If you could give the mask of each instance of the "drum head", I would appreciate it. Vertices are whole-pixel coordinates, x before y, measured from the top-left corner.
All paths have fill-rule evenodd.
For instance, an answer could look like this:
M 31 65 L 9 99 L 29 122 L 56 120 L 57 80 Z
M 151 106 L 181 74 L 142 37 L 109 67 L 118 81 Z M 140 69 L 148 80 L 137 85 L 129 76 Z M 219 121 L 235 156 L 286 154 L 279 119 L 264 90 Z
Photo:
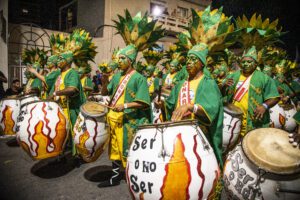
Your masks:
M 242 117 L 243 113 L 241 109 L 238 107 L 232 104 L 228 104 L 224 106 L 224 112 L 225 112 L 230 115 L 233 116 L 238 117 Z
M 260 128 L 249 132 L 244 138 L 242 142 L 242 146 L 243 150 L 248 158 L 256 165 L 261 168 L 269 172 L 277 174 L 291 174 L 298 173 L 300 170 L 299 166 L 300 160 L 300 148 L 294 148 L 289 142 L 288 133 L 282 130 L 273 128 Z
M 80 111 L 86 116 L 95 117 L 99 117 L 104 116 L 107 112 L 107 108 L 96 102 L 90 101 L 91 102 L 87 102 L 80 107 Z

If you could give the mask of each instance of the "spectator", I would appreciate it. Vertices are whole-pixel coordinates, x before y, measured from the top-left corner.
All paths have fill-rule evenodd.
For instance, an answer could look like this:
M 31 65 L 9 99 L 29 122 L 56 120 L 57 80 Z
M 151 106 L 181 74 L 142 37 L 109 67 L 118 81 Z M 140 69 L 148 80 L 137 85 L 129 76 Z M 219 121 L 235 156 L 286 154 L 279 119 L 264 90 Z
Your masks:
M 3 83 L 7 83 L 7 79 L 4 74 L 0 71 L 0 101 L 3 97 L 4 99 L 5 94 L 4 87 L 3 88 Z
M 93 84 L 93 87 L 94 91 L 92 92 L 97 93 L 99 92 L 97 81 L 97 75 L 94 75 L 92 80 Z
M 21 93 L 22 89 L 20 86 L 20 80 L 18 79 L 14 79 L 12 82 L 11 86 L 12 87 L 7 89 L 5 94 L 6 96 L 19 95 Z

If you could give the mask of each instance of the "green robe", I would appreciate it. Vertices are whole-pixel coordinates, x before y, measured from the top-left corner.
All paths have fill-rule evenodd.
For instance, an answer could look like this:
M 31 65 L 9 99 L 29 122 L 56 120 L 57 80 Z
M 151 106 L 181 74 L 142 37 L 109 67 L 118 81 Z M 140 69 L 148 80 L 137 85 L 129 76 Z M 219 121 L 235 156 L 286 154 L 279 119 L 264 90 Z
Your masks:
M 300 111 L 297 111 L 297 112 L 293 117 L 299 126 L 300 126 Z
M 151 120 L 150 105 L 150 98 L 146 78 L 136 71 L 135 73 L 133 73 L 124 90 L 125 94 L 124 103 L 137 102 L 142 102 L 148 105 L 148 107 L 143 109 L 128 109 L 130 108 L 124 110 L 123 121 L 123 156 L 127 158 L 129 147 L 130 145 L 138 125 L 148 124 Z M 113 76 L 112 79 L 107 87 L 109 94 L 112 99 L 118 87 L 121 80 L 121 76 L 123 75 L 119 72 Z
M 182 80 L 186 80 L 188 76 L 188 73 L 185 66 L 183 66 L 181 70 L 177 71 L 176 75 L 174 76 L 172 80 L 172 84 L 176 85 L 177 84 Z M 163 78 L 163 83 L 165 83 L 165 78 L 166 80 L 167 76 L 170 72 L 168 72 Z
M 47 91 L 46 90 L 47 95 L 49 94 L 53 86 L 54 85 L 57 78 L 60 74 L 60 70 L 58 69 L 55 70 L 49 73 L 45 76 L 46 85 Z
M 70 87 L 75 88 L 77 91 L 77 93 L 73 96 L 69 98 L 68 99 L 68 104 L 70 116 L 72 127 L 74 126 L 78 115 L 80 111 L 80 106 L 85 103 L 86 100 L 84 96 L 83 91 L 78 73 L 73 69 L 71 69 L 66 75 L 64 79 L 64 82 L 65 88 Z M 51 90 L 50 94 L 52 94 L 54 92 L 55 88 L 55 84 L 54 84 Z M 59 77 L 58 75 L 57 79 Z
M 223 119 L 223 106 L 220 92 L 218 87 L 214 80 L 209 77 L 205 75 L 204 76 L 197 87 L 195 98 L 195 104 L 200 104 L 205 111 L 209 120 L 210 121 L 204 121 L 200 118 L 197 118 L 199 123 L 207 127 L 208 133 L 207 137 L 215 152 L 217 159 L 220 164 L 221 169 L 223 165 L 222 156 L 222 141 Z M 172 90 L 169 97 L 165 102 L 166 111 L 166 115 L 167 120 L 170 120 L 173 112 L 176 108 L 182 86 L 185 81 L 180 81 Z
M 288 96 L 292 94 L 292 92 L 288 85 L 284 83 L 282 83 L 278 80 L 276 79 L 274 80 L 277 87 L 277 88 L 281 88 L 279 89 L 283 90 L 284 93 L 283 94 L 284 96 Z
M 35 78 L 29 87 L 32 89 L 39 89 L 40 93 L 42 89 L 42 83 L 40 79 L 36 78 Z
M 254 120 L 254 112 L 257 106 L 262 105 L 266 100 L 279 97 L 276 85 L 273 79 L 261 72 L 255 69 L 251 78 L 248 93 L 248 107 L 247 122 L 246 133 L 256 128 L 269 127 L 270 123 L 270 116 L 269 112 L 265 112 L 262 120 Z M 226 89 L 226 96 L 224 97 L 225 103 L 232 103 L 236 88 L 238 82 L 241 74 L 241 70 L 239 70 L 227 76 L 226 79 L 233 78 L 234 84 Z

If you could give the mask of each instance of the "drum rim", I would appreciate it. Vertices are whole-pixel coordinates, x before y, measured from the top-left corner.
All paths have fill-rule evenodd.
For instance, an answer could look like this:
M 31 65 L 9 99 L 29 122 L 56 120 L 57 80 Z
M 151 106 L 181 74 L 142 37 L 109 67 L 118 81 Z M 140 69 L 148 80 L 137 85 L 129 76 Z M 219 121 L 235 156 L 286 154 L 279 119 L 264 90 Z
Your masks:
M 250 131 L 242 138 L 241 143 L 241 148 L 244 154 L 250 163 L 251 163 L 259 169 L 261 169 L 270 174 L 281 176 L 297 174 L 300 174 L 300 168 L 294 172 L 280 172 L 282 173 L 278 172 L 272 171 L 264 167 L 260 166 L 259 166 L 257 162 L 253 161 L 247 153 L 244 146 L 245 146 L 246 141 L 245 140 L 245 139 L 249 133 L 253 132 L 254 130 L 258 130 L 256 129 Z M 274 129 L 276 129 L 275 127 Z M 280 128 L 279 130 L 281 130 Z
M 26 98 L 33 97 L 37 97 L 38 99 L 38 96 L 34 94 L 27 94 L 29 95 L 25 95 L 21 96 L 18 98 L 20 101 L 25 99 Z
M 225 109 L 229 106 L 227 105 L 231 105 L 235 106 L 232 104 L 227 104 L 223 106 L 223 108 L 224 112 L 230 115 L 235 117 L 242 118 L 243 114 L 242 110 L 239 108 L 236 106 L 234 107 L 237 107 L 239 109 L 240 109 L 241 113 L 234 113 L 229 111 L 229 109 Z
M 102 105 L 95 101 L 87 101 L 87 102 L 81 105 L 80 108 L 80 113 L 85 117 L 92 117 L 96 118 L 105 116 L 107 114 L 108 110 L 107 108 L 103 106 L 105 110 L 103 113 L 99 114 L 87 114 L 83 108 L 84 105 L 90 102 L 92 102 L 102 106 Z
M 2 99 L 1 100 L 1 101 L 8 100 L 18 100 L 16 101 L 20 100 L 16 97 L 15 98 L 11 97 L 6 97 Z
M 28 106 L 29 104 L 43 102 L 50 102 L 51 104 L 51 102 L 56 104 L 59 106 L 58 104 L 57 104 L 58 103 L 53 100 L 43 100 L 39 99 L 41 100 L 35 100 L 27 102 L 21 105 L 21 110 L 24 106 Z
M 197 125 L 199 124 L 198 120 L 192 119 L 194 120 L 188 119 L 190 120 L 183 120 L 176 122 L 165 122 L 157 124 L 149 124 L 139 125 L 137 128 L 137 130 L 146 129 L 161 127 L 162 128 L 172 127 L 176 125 L 187 125 L 192 124 Z

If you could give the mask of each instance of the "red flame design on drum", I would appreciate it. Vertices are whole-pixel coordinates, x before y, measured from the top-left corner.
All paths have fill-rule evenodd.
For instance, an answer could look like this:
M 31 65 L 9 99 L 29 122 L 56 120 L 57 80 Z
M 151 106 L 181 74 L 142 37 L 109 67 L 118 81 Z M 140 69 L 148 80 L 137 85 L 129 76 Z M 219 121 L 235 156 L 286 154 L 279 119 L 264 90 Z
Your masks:
M 47 146 L 51 147 L 52 151 L 54 150 L 55 146 L 53 142 L 53 139 L 50 137 L 51 129 L 49 126 L 49 122 L 50 122 L 48 118 L 47 120 L 47 113 L 45 109 L 46 105 L 44 102 L 43 105 L 42 110 L 44 114 L 44 121 L 46 122 L 46 126 L 45 124 L 47 131 L 48 129 L 48 134 L 46 134 L 48 138 L 48 141 Z M 51 152 L 47 149 L 49 148 L 46 148 L 47 152 Z
M 189 199 L 189 187 L 191 180 L 190 165 L 188 161 L 184 156 L 185 148 L 184 144 L 181 137 L 181 133 L 177 135 L 176 140 L 174 144 L 174 151 L 172 156 L 168 163 L 165 167 L 166 174 L 163 180 L 163 184 L 160 190 L 162 195 L 160 199 Z
M 228 144 L 226 148 L 228 151 L 229 147 L 232 145 L 232 141 L 234 134 L 234 133 L 236 126 L 239 121 L 237 121 L 233 124 L 235 125 L 233 126 L 230 134 L 230 138 Z
M 28 120 L 27 132 L 28 134 L 28 140 L 30 144 L 30 147 L 31 151 L 35 152 L 36 154 L 36 152 L 33 148 L 33 144 L 31 140 L 31 136 L 33 135 L 30 130 L 29 127 L 30 129 L 31 120 L 33 116 L 32 115 L 33 110 L 36 108 L 36 104 L 30 111 L 30 118 Z
M 14 130 L 13 130 L 15 123 L 13 119 L 13 108 L 7 105 L 6 105 L 5 109 L 2 111 L 2 115 L 3 117 L 1 121 L 4 125 L 4 131 L 3 129 L 4 134 L 8 135 L 12 135 L 15 134 Z
M 279 114 L 279 121 L 282 126 L 286 125 L 285 124 L 285 117 L 283 115 Z
M 193 150 L 196 156 L 198 162 L 197 167 L 197 171 L 202 180 L 201 187 L 200 187 L 198 195 L 199 199 L 202 199 L 203 197 L 203 189 L 205 181 L 205 176 L 202 171 L 201 169 L 202 163 L 202 161 L 199 155 L 196 150 L 197 150 L 197 148 L 198 144 L 196 139 L 197 137 L 197 135 L 194 135 L 194 145 Z

